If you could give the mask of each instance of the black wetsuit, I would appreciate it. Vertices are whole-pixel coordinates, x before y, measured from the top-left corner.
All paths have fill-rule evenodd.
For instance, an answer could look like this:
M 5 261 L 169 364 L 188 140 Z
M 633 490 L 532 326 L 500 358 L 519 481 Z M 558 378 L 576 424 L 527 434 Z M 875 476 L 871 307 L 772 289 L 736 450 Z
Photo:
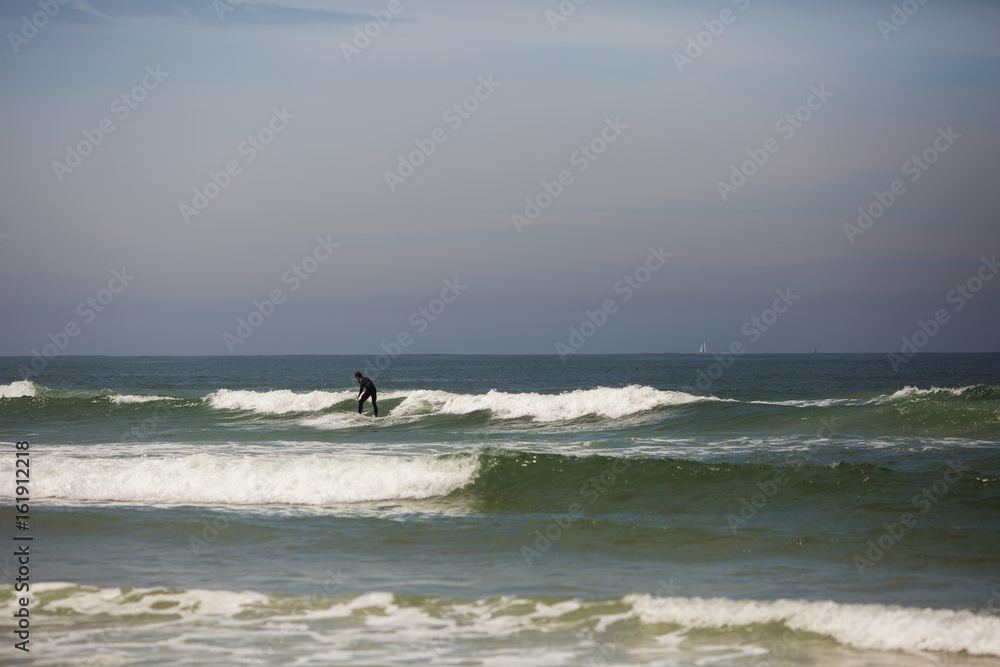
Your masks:
M 363 376 L 358 380 L 359 382 L 360 388 L 363 393 L 359 399 L 359 405 L 358 410 L 359 414 L 362 413 L 362 406 L 370 396 L 374 413 L 374 416 L 378 417 L 377 398 L 376 388 L 372 381 L 368 378 Z

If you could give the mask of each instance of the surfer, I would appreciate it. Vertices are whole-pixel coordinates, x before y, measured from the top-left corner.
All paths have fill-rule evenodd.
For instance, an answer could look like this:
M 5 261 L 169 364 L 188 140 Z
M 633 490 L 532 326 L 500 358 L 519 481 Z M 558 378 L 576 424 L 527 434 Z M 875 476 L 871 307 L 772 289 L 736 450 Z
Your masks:
M 358 413 L 361 414 L 363 405 L 368 398 L 371 398 L 374 416 L 378 416 L 376 388 L 372 381 L 368 378 L 363 376 L 360 372 L 355 372 L 355 379 L 359 382 L 360 388 L 358 398 L 359 403 L 358 408 Z

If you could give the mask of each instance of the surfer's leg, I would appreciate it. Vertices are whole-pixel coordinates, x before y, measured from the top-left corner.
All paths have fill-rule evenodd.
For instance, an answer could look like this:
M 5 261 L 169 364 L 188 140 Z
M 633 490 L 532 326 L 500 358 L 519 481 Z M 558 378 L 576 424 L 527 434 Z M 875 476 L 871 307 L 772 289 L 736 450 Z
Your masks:
M 375 417 L 379 416 L 378 415 L 378 410 L 376 400 L 376 394 L 372 394 L 371 398 L 374 414 Z
M 359 407 L 358 411 L 360 415 L 362 412 L 362 408 L 366 400 L 370 397 L 373 399 L 373 408 L 374 406 L 374 397 L 370 392 L 365 392 L 359 400 Z M 376 410 L 376 417 L 377 415 L 377 408 Z

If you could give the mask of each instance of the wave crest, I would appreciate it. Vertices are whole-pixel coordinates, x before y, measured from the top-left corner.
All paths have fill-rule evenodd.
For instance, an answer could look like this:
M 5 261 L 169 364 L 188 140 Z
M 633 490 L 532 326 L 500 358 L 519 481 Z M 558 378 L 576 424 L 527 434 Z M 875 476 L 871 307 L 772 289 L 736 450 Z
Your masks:
M 21 380 L 0 386 L 0 398 L 8 398 L 31 397 L 37 395 L 39 386 L 28 380 Z
M 732 629 L 778 625 L 794 631 L 829 637 L 856 650 L 887 652 L 897 651 L 1000 656 L 1000 617 L 958 610 L 782 599 L 769 601 L 654 596 L 636 593 L 613 599 L 540 599 L 529 596 L 503 596 L 489 599 L 419 598 L 379 591 L 343 596 L 316 596 L 294 599 L 302 604 L 290 604 L 288 598 L 248 591 L 99 588 L 92 586 L 48 582 L 36 584 L 39 601 L 31 615 L 55 635 L 68 631 L 54 622 L 68 615 L 95 618 L 137 616 L 162 621 L 142 630 L 191 628 L 194 634 L 203 622 L 213 622 L 218 638 L 235 662 L 247 632 L 273 631 L 274 624 L 322 622 L 338 629 L 310 638 L 356 659 L 350 662 L 372 663 L 372 654 L 353 653 L 359 644 L 386 646 L 389 652 L 412 649 L 413 643 L 447 633 L 457 648 L 469 647 L 474 653 L 462 652 L 463 662 L 488 656 L 477 643 L 485 636 L 511 639 L 524 634 L 545 635 L 547 644 L 565 658 L 555 662 L 581 664 L 599 655 L 594 644 L 627 621 L 636 620 L 652 640 L 642 651 L 650 657 L 664 658 L 663 663 L 707 664 L 718 661 L 719 650 L 763 657 L 771 634 L 763 630 L 743 645 L 733 645 Z M 518 642 L 507 642 L 509 663 L 554 664 L 551 656 L 518 652 Z M 13 595 L 0 603 L 3 613 L 11 613 L 17 604 Z M 129 643 L 112 643 L 110 647 L 126 652 Z M 52 647 L 73 650 L 74 645 L 55 642 Z M 895 663 L 891 655 L 881 656 L 880 664 Z M 704 633 L 720 630 L 722 635 Z
M 308 393 L 296 393 L 290 390 L 278 390 L 261 392 L 248 390 L 240 390 L 220 389 L 204 398 L 214 409 L 243 410 L 266 414 L 283 414 L 293 412 L 313 412 L 327 409 L 336 404 L 355 397 L 351 392 L 342 392 L 336 393 L 316 390 Z
M 687 628 L 719 628 L 780 623 L 791 629 L 831 636 L 840 643 L 862 649 L 886 651 L 903 650 L 954 652 L 966 651 L 971 654 L 1000 656 L 1000 618 L 970 612 L 941 609 L 910 608 L 872 604 L 847 604 L 825 601 L 778 600 L 769 601 L 687 598 L 660 598 L 642 594 L 632 594 L 623 598 L 645 624 L 672 623 Z
M 933 386 L 927 389 L 921 389 L 914 386 L 907 386 L 885 397 L 879 397 L 887 401 L 926 398 L 932 397 L 939 398 L 984 399 L 1000 399 L 1000 386 L 980 384 L 954 388 Z
M 126 395 L 116 394 L 108 397 L 108 400 L 116 404 L 134 404 L 152 402 L 175 400 L 170 397 L 155 395 Z
M 651 387 L 634 385 L 622 388 L 607 388 L 583 389 L 558 394 L 510 393 L 491 390 L 485 394 L 463 395 L 441 391 L 421 390 L 409 392 L 403 402 L 393 410 L 393 414 L 405 415 L 435 412 L 443 414 L 462 415 L 480 411 L 489 411 L 495 418 L 506 419 L 529 418 L 539 422 L 551 422 L 577 419 L 587 416 L 594 416 L 616 419 L 664 406 L 682 405 L 704 401 L 721 401 L 725 399 L 692 395 L 684 392 L 658 390 Z
M 33 487 L 34 497 L 60 500 L 184 504 L 266 505 L 271 504 L 321 505 L 399 499 L 421 499 L 446 495 L 472 482 L 480 465 L 476 456 L 408 458 L 387 456 L 344 458 L 316 455 L 275 457 L 194 454 L 169 458 L 78 458 L 63 456 L 50 456 L 38 462 Z M 0 465 L 3 476 L 13 479 L 13 461 L 4 460 Z M 14 487 L 5 484 L 2 495 L 10 495 Z

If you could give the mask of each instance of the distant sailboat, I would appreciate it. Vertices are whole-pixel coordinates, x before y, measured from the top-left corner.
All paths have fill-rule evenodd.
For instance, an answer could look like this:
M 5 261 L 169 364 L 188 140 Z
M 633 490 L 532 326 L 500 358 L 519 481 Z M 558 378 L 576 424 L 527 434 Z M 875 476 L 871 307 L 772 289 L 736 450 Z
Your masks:
M 704 340 L 699 351 L 699 353 L 703 354 L 707 354 L 706 342 L 705 344 Z

